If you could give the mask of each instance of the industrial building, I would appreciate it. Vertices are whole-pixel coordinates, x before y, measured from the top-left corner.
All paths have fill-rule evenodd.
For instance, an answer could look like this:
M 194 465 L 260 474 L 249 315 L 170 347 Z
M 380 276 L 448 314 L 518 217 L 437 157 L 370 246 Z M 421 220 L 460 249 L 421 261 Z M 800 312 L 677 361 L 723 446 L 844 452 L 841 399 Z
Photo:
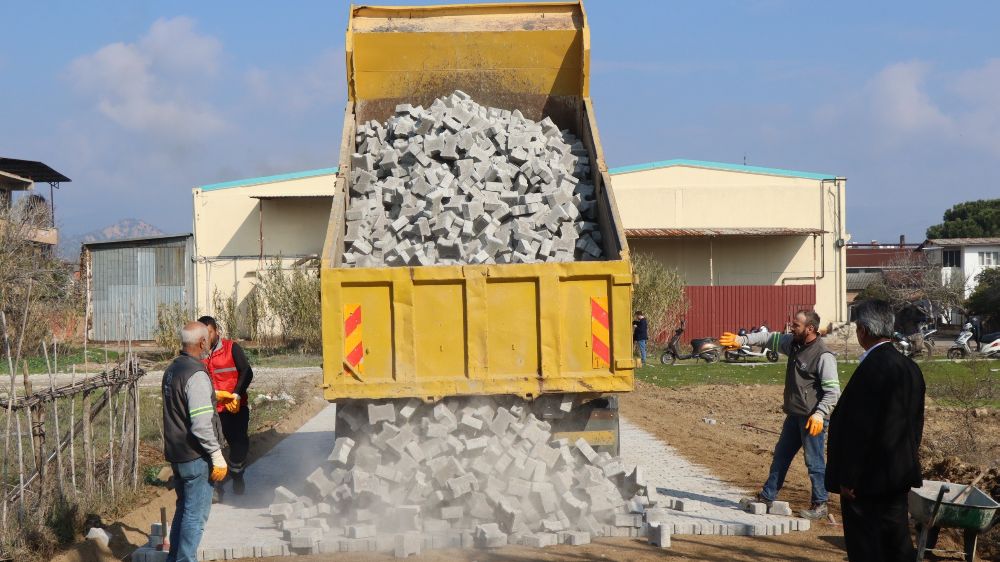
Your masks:
M 690 160 L 671 160 L 612 169 L 615 194 L 632 252 L 650 252 L 668 266 L 678 269 L 689 285 L 688 333 L 693 336 L 714 335 L 721 330 L 767 323 L 773 328 L 782 328 L 798 308 L 815 308 L 825 322 L 842 323 L 847 319 L 844 199 L 846 179 L 834 175 Z M 197 310 L 210 312 L 214 293 L 229 297 L 235 292 L 241 303 L 254 285 L 257 272 L 278 258 L 286 267 L 321 253 L 334 186 L 336 167 L 206 185 L 193 189 L 195 288 Z
M 848 237 L 845 228 L 845 178 L 836 175 L 694 160 L 670 160 L 610 169 L 614 179 L 614 191 L 632 253 L 649 252 L 669 267 L 676 268 L 688 284 L 687 335 L 696 337 L 716 335 L 722 331 L 767 323 L 771 329 L 782 329 L 798 309 L 816 309 L 824 323 L 841 324 L 847 320 L 845 250 Z

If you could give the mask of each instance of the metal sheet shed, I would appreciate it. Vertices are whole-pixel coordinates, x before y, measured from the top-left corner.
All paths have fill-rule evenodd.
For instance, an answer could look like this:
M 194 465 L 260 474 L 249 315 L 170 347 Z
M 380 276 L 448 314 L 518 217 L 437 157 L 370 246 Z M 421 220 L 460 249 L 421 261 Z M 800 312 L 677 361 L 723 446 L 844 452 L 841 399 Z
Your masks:
M 87 303 L 90 308 L 89 315 L 88 337 L 93 341 L 116 341 L 126 339 L 126 328 L 131 330 L 133 340 L 154 340 L 158 309 L 162 306 L 178 305 L 193 311 L 193 238 L 191 234 L 178 234 L 87 243 L 83 244 L 82 265 L 87 284 Z

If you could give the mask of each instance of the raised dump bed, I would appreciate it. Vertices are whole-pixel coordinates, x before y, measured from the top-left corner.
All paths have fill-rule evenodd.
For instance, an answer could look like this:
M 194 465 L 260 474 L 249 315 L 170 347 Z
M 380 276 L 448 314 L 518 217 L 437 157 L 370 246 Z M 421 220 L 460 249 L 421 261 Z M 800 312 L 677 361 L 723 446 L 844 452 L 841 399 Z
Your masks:
M 410 7 L 353 7 L 347 34 L 348 100 L 335 196 L 326 239 L 321 273 L 324 347 L 324 390 L 327 400 L 417 397 L 428 401 L 456 395 L 514 395 L 530 399 L 548 393 L 599 393 L 632 391 L 634 367 L 631 336 L 631 271 L 628 250 L 613 196 L 589 95 L 589 35 L 582 3 L 523 3 Z M 482 105 L 518 111 L 535 122 L 549 116 L 560 129 L 568 129 L 585 144 L 595 196 L 603 260 L 553 263 L 357 267 L 343 262 L 352 160 L 359 125 L 372 120 L 385 122 L 400 104 L 429 106 L 433 100 L 461 89 Z

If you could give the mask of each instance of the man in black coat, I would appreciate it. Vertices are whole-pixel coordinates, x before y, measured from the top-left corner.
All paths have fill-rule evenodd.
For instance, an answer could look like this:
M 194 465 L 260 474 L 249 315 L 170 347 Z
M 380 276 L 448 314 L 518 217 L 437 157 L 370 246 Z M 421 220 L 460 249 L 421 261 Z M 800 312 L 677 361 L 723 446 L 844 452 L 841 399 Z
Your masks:
M 922 437 L 925 390 L 923 375 L 915 363 L 898 352 L 891 344 L 894 320 L 891 308 L 885 301 L 864 301 L 856 307 L 857 339 L 865 351 L 830 418 L 827 465 L 825 483 L 827 491 L 841 494 L 841 510 L 848 558 L 853 562 L 866 561 L 890 562 L 915 559 L 915 555 L 908 524 L 907 496 L 910 488 L 923 485 L 918 454 Z

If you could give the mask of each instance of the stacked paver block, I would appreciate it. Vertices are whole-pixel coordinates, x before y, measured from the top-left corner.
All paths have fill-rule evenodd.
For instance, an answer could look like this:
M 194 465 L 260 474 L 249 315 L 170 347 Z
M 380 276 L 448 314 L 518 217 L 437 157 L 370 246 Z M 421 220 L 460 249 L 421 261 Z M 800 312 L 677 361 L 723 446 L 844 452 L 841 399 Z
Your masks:
M 551 424 L 542 417 L 566 415 L 559 398 L 539 398 L 534 404 L 511 398 L 450 398 L 432 405 L 417 401 L 343 405 L 338 410 L 338 427 L 350 436 L 337 437 L 327 461 L 310 473 L 300 491 L 278 486 L 268 510 L 276 526 L 284 531 L 291 553 L 373 550 L 392 551 L 402 558 L 428 549 L 469 546 L 494 548 L 510 544 L 545 546 L 557 544 L 587 544 L 592 536 L 611 536 L 620 525 L 631 536 L 641 536 L 644 524 L 642 511 L 650 504 L 641 470 L 625 466 L 619 458 L 595 451 L 582 439 L 575 442 L 553 439 Z
M 428 108 L 401 103 L 386 123 L 371 121 L 359 125 L 350 173 L 350 202 L 346 214 L 346 229 L 343 262 L 345 267 L 561 262 L 603 259 L 603 236 L 597 222 L 597 203 L 588 153 L 582 142 L 567 130 L 560 130 L 548 116 L 537 123 L 518 112 L 479 105 L 461 90 L 435 100 Z

